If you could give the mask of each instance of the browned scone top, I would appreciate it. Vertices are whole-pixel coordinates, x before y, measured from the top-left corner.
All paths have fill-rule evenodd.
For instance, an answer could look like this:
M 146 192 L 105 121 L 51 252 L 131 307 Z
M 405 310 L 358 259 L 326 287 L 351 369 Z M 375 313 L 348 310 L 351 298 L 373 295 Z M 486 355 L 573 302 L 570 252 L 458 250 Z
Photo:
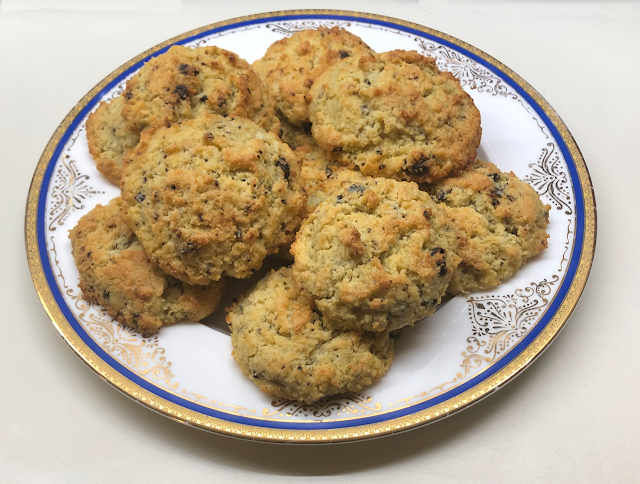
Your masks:
M 236 54 L 214 46 L 193 48 L 173 46 L 166 52 L 155 57 L 145 64 L 137 74 L 128 81 L 124 94 L 109 104 L 104 103 L 89 117 L 87 131 L 91 153 L 98 163 L 98 169 L 113 182 L 119 183 L 122 159 L 126 151 L 136 146 L 141 132 L 146 128 L 186 120 L 207 112 L 234 117 L 243 117 L 254 121 L 266 130 L 279 134 L 280 122 L 276 115 L 275 102 L 250 65 Z
M 263 57 L 253 63 L 253 67 L 269 89 L 283 115 L 294 125 L 301 126 L 309 122 L 308 106 L 309 102 L 308 95 L 311 85 L 323 72 L 343 59 L 350 57 L 374 53 L 358 36 L 338 27 L 329 28 L 320 27 L 294 33 L 291 37 L 281 39 L 270 46 Z
M 524 265 L 527 260 L 541 253 L 547 246 L 548 235 L 546 231 L 550 206 L 542 203 L 539 196 L 531 186 L 519 180 L 513 172 L 501 172 L 493 163 L 477 161 L 470 170 L 456 177 L 445 179 L 435 184 L 424 187 L 446 212 L 451 224 L 459 231 L 460 237 L 457 252 L 462 261 L 455 270 L 448 290 L 449 294 L 467 293 L 494 287 L 510 277 Z
M 445 292 L 457 261 L 455 250 L 456 241 L 443 211 L 416 184 L 381 178 L 362 177 L 356 181 L 337 180 L 336 190 L 321 202 L 301 226 L 291 250 L 295 258 L 293 276 L 302 289 L 313 297 L 319 309 L 335 328 L 360 328 L 372 331 L 394 330 L 409 325 L 433 313 Z
M 316 146 L 304 145 L 293 151 L 301 163 L 300 182 L 307 195 L 307 202 L 302 214 L 303 218 L 308 217 L 318 205 L 336 191 L 344 188 L 346 184 L 352 184 L 367 179 L 362 174 L 345 166 L 337 165 L 327 158 L 325 151 Z M 280 247 L 276 255 L 279 259 L 292 262 L 294 257 L 290 254 L 290 243 Z
M 290 268 L 283 268 L 267 275 L 253 288 L 229 308 L 226 319 L 230 329 L 234 357 L 243 373 L 248 377 L 264 392 L 274 396 L 311 403 L 323 397 L 347 391 L 356 392 L 371 384 L 387 372 L 393 361 L 393 340 L 387 332 L 372 333 L 356 329 L 343 331 L 331 329 L 313 304 L 313 300 L 299 291 L 292 277 Z
M 128 82 L 124 95 L 126 101 L 121 114 L 128 122 L 132 130 L 140 132 L 147 127 L 193 118 L 204 112 L 209 112 L 227 116 L 251 119 L 266 130 L 278 134 L 280 127 L 275 108 L 275 103 L 249 64 L 235 53 L 213 46 L 193 48 L 173 46 L 167 52 L 152 59 Z
M 281 244 L 290 243 L 301 221 L 301 213 L 306 203 L 306 196 L 299 184 L 299 162 L 289 147 L 274 134 L 266 132 L 252 121 L 207 113 L 196 118 L 166 127 L 146 129 L 138 146 L 125 161 L 124 171 L 121 185 L 125 220 L 136 234 L 150 257 L 167 273 L 188 283 L 203 284 L 217 280 L 225 274 L 243 279 L 260 267 L 266 255 L 276 252 Z
M 429 183 L 449 175 L 458 173 L 474 162 L 481 137 L 480 114 L 469 95 L 462 88 L 458 80 L 450 72 L 441 72 L 436 65 L 435 59 L 423 56 L 414 51 L 396 51 L 348 58 L 329 69 L 316 80 L 309 94 L 311 102 L 309 110 L 313 136 L 320 147 L 324 148 L 332 158 L 348 165 L 357 166 L 363 174 Z
M 123 158 L 125 153 L 136 146 L 140 136 L 129 129 L 126 120 L 120 115 L 124 104 L 124 98 L 120 96 L 109 102 L 101 102 L 97 110 L 88 117 L 86 124 L 88 148 L 97 166 L 98 171 L 104 175 L 111 182 L 119 185 L 122 171 Z
M 223 282 L 215 282 L 205 286 L 191 286 L 163 273 L 146 255 L 136 236 L 124 222 L 121 213 L 121 200 L 118 196 L 105 206 L 99 205 L 83 217 L 70 232 L 73 254 L 80 276 L 80 287 L 85 297 L 92 302 L 104 306 L 109 315 L 146 336 L 156 332 L 162 327 L 183 320 L 197 321 L 212 313 L 220 302 L 224 288 Z
M 310 215 L 320 202 L 326 199 L 334 191 L 338 189 L 345 183 L 354 183 L 367 179 L 357 171 L 348 168 L 331 161 L 324 150 L 316 146 L 305 145 L 298 148 L 294 152 L 301 162 L 301 182 L 307 194 L 307 203 L 305 216 Z

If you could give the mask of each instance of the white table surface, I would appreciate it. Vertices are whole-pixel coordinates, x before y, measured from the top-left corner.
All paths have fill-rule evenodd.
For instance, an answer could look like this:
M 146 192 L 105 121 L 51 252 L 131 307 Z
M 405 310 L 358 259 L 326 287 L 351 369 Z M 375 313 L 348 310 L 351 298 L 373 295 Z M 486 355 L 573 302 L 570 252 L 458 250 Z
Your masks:
M 640 279 L 638 182 L 640 178 L 640 8 L 634 2 L 481 2 L 436 0 L 374 1 L 212 1 L 168 0 L 157 5 L 157 12 L 129 11 L 20 10 L 38 1 L 5 1 L 0 18 L 0 161 L 5 169 L 0 177 L 1 265 L 5 274 L 0 283 L 0 483 L 218 482 L 262 482 L 319 481 L 380 482 L 496 483 L 531 482 L 640 482 L 640 332 L 639 301 Z M 147 410 L 107 385 L 76 357 L 48 320 L 33 287 L 26 260 L 23 237 L 24 207 L 31 177 L 43 149 L 59 123 L 87 91 L 117 67 L 149 47 L 188 30 L 225 19 L 265 11 L 315 7 L 368 11 L 420 23 L 460 38 L 496 57 L 531 83 L 553 105 L 575 136 L 589 167 L 595 188 L 598 211 L 597 251 L 589 283 L 570 322 L 551 347 L 529 369 L 502 390 L 469 409 L 433 425 L 379 440 L 321 447 L 283 446 L 235 440 L 190 428 Z M 114 8 L 146 8 L 154 2 L 117 1 Z M 53 4 L 88 8 L 86 3 L 60 0 Z M 105 1 L 90 4 L 104 10 Z

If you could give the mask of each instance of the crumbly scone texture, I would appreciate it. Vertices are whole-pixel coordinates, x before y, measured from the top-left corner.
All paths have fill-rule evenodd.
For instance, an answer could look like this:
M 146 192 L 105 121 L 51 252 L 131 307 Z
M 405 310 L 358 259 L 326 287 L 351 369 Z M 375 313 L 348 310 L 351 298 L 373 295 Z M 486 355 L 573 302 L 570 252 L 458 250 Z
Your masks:
M 126 151 L 135 147 L 143 130 L 158 125 L 165 125 L 196 117 L 205 112 L 250 119 L 268 131 L 278 134 L 280 130 L 280 122 L 276 114 L 276 103 L 250 65 L 236 54 L 214 46 L 193 48 L 173 46 L 167 52 L 152 59 L 132 78 L 128 81 L 124 93 L 110 103 L 104 103 L 88 118 L 87 131 L 90 151 L 98 166 L 99 171 L 116 184 L 120 182 L 122 161 Z
M 305 145 L 296 149 L 294 153 L 298 158 L 301 164 L 301 183 L 307 195 L 307 202 L 303 214 L 303 219 L 309 216 L 321 202 L 328 198 L 332 193 L 342 188 L 346 185 L 367 179 L 357 171 L 341 165 L 337 165 L 328 158 L 325 151 L 316 146 Z M 294 259 L 290 252 L 291 244 L 289 243 L 280 247 L 276 257 L 287 262 L 293 262 Z
M 266 255 L 277 252 L 279 245 L 290 243 L 301 222 L 301 214 L 306 203 L 306 195 L 299 184 L 300 163 L 289 147 L 274 134 L 266 132 L 250 120 L 208 114 L 168 127 L 151 128 L 143 132 L 139 145 L 125 161 L 121 187 L 126 222 L 137 235 L 150 258 L 157 262 L 165 272 L 188 283 L 203 284 L 218 280 L 224 274 L 243 279 L 260 267 Z
M 372 331 L 394 330 L 409 325 L 433 313 L 444 295 L 457 260 L 454 246 L 456 239 L 442 209 L 413 183 L 381 178 L 367 178 L 355 183 L 346 184 L 317 206 L 315 210 L 304 222 L 291 249 L 294 256 L 293 274 L 298 284 L 316 300 L 317 307 L 330 321 L 334 327 L 357 327 Z
M 359 37 L 343 29 L 336 27 L 330 28 L 320 27 L 316 29 L 311 29 L 297 32 L 290 37 L 281 39 L 270 46 L 263 57 L 253 63 L 253 67 L 269 89 L 283 115 L 295 126 L 309 125 L 308 103 L 309 89 L 317 78 L 330 67 L 343 59 L 373 53 L 372 49 L 365 44 Z
M 281 124 L 280 138 L 294 150 L 305 145 L 316 146 L 315 140 L 313 138 L 310 125 L 302 126 L 297 126 L 290 123 L 281 113 L 279 117 Z
M 367 179 L 358 172 L 341 165 L 336 164 L 336 162 L 330 160 L 324 150 L 316 146 L 305 145 L 298 148 L 294 152 L 301 162 L 301 182 L 307 194 L 307 203 L 305 217 L 311 214 L 318 204 L 325 200 L 334 191 L 340 187 L 345 183 L 355 183 Z
M 105 206 L 99 205 L 83 217 L 70 232 L 72 251 L 80 276 L 80 287 L 85 297 L 92 302 L 104 306 L 109 315 L 146 336 L 156 332 L 162 327 L 183 320 L 197 321 L 212 313 L 220 303 L 224 287 L 223 282 L 215 282 L 205 286 L 188 285 L 164 273 L 149 260 L 135 235 L 124 222 L 121 213 L 121 199 L 118 197 Z
M 462 260 L 455 270 L 447 292 L 451 294 L 465 293 L 492 288 L 512 276 L 529 259 L 541 253 L 547 246 L 548 235 L 546 231 L 550 206 L 542 203 L 539 196 L 531 186 L 519 180 L 514 173 L 502 173 L 493 163 L 477 161 L 470 170 L 457 177 L 446 179 L 426 187 L 433 199 L 440 202 L 452 224 L 460 233 L 458 253 Z
M 228 308 L 226 319 L 230 329 L 234 357 L 243 372 L 264 392 L 271 395 L 311 403 L 324 397 L 347 391 L 356 392 L 373 383 L 388 371 L 393 361 L 393 341 L 388 331 L 376 333 L 356 329 L 344 331 L 334 330 L 324 323 L 322 315 L 315 309 L 312 299 L 300 292 L 292 277 L 290 268 L 283 268 L 267 275 L 249 292 Z
M 101 102 L 97 110 L 90 114 L 87 120 L 86 127 L 89 151 L 96 163 L 98 171 L 104 175 L 111 182 L 119 185 L 121 176 L 124 153 L 136 146 L 139 140 L 139 136 L 128 129 L 126 120 L 120 115 L 124 104 L 124 98 L 120 96 L 109 102 Z
M 458 173 L 474 162 L 481 137 L 480 114 L 472 99 L 462 88 L 458 80 L 450 72 L 442 72 L 437 68 L 435 59 L 423 56 L 414 51 L 397 50 L 385 53 L 348 58 L 329 69 L 316 80 L 309 93 L 311 102 L 309 109 L 313 135 L 318 145 L 327 151 L 332 158 L 348 165 L 357 166 L 364 175 L 430 183 L 449 175 Z
M 236 54 L 214 46 L 191 48 L 173 45 L 167 52 L 152 59 L 128 82 L 124 93 L 125 103 L 121 112 L 132 131 L 138 133 L 146 128 L 186 120 L 207 112 L 233 117 L 240 117 L 251 119 L 266 130 L 278 134 L 280 130 L 280 123 L 277 117 L 275 102 L 250 65 Z

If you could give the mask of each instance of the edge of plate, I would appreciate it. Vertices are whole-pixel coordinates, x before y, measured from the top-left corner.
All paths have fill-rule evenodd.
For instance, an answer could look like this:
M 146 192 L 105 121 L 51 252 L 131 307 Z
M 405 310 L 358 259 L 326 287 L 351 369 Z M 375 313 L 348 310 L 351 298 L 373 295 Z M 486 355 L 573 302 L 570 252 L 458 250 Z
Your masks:
M 35 289 L 50 319 L 62 337 L 82 360 L 103 379 L 132 399 L 156 412 L 182 423 L 198 428 L 226 435 L 253 440 L 284 443 L 325 443 L 353 441 L 390 435 L 428 424 L 449 416 L 478 402 L 511 381 L 534 361 L 552 342 L 564 326 L 575 308 L 587 282 L 595 251 L 597 224 L 595 196 L 587 166 L 575 140 L 558 114 L 540 94 L 522 78 L 501 62 L 477 48 L 452 36 L 418 24 L 381 15 L 351 11 L 306 9 L 269 12 L 234 18 L 195 29 L 161 43 L 140 54 L 112 72 L 82 98 L 60 124 L 47 144 L 36 167 L 28 193 L 25 217 L 25 243 L 28 262 Z M 416 413 L 387 421 L 339 429 L 317 430 L 286 430 L 265 428 L 231 422 L 198 413 L 163 399 L 125 378 L 95 354 L 75 332 L 59 308 L 47 283 L 38 248 L 37 224 L 37 210 L 41 187 L 48 164 L 61 138 L 75 118 L 91 99 L 128 68 L 146 57 L 167 46 L 209 30 L 243 22 L 282 16 L 318 15 L 347 16 L 387 22 L 436 36 L 471 52 L 510 76 L 541 108 L 555 126 L 571 154 L 578 176 L 584 202 L 584 228 L 582 252 L 574 278 L 559 308 L 541 333 L 518 355 L 506 366 L 474 387 L 446 401 Z

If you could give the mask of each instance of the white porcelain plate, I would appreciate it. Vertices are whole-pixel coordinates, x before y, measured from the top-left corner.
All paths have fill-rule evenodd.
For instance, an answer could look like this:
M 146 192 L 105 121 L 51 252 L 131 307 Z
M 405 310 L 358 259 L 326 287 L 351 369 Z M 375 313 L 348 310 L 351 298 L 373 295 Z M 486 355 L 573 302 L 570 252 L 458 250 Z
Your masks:
M 415 24 L 369 14 L 316 10 L 283 12 L 246 17 L 208 26 L 172 39 L 138 56 L 106 78 L 74 108 L 51 139 L 36 170 L 27 205 L 26 230 L 28 256 L 35 286 L 54 323 L 73 349 L 108 382 L 146 406 L 182 422 L 222 433 L 263 440 L 309 442 L 351 440 L 389 434 L 428 423 L 477 401 L 508 381 L 541 353 L 562 328 L 582 292 L 591 264 L 595 242 L 595 204 L 586 166 L 574 141 L 557 114 L 533 88 L 500 62 L 460 40 Z M 191 46 L 215 45 L 233 51 L 251 63 L 263 55 L 268 45 L 299 30 L 320 26 L 339 26 L 353 32 L 378 52 L 404 48 L 435 57 L 441 69 L 453 72 L 481 111 L 483 134 L 478 156 L 534 185 L 544 202 L 550 204 L 549 248 L 504 284 L 490 291 L 448 300 L 433 316 L 404 331 L 396 343 L 394 365 L 381 380 L 361 392 L 329 397 L 312 405 L 266 396 L 243 376 L 231 356 L 231 344 L 222 308 L 203 323 L 179 323 L 148 339 L 113 321 L 102 308 L 84 301 L 79 285 L 67 232 L 97 204 L 105 204 L 120 192 L 98 172 L 88 151 L 85 124 L 88 115 L 102 101 L 120 95 L 126 82 L 147 60 L 176 44 Z M 237 283 L 234 293 L 247 286 L 246 281 Z

